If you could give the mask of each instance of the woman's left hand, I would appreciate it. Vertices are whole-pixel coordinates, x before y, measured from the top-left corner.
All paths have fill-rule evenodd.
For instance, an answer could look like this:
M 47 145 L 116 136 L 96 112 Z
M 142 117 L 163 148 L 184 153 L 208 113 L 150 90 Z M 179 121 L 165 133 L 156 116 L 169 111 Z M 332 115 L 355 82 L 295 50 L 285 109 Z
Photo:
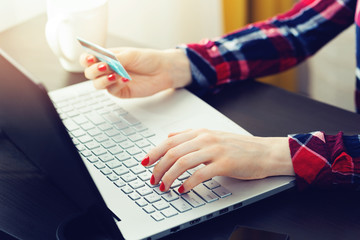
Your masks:
M 159 160 L 153 171 L 153 175 L 150 180 L 151 184 L 158 184 L 161 180 L 160 191 L 167 191 L 175 180 L 187 170 L 191 169 L 201 164 L 206 165 L 197 170 L 186 180 L 183 183 L 178 190 L 181 193 L 189 191 L 197 185 L 215 176 L 227 176 L 243 180 L 258 179 L 278 175 L 294 175 L 294 174 L 287 137 L 273 137 L 269 138 L 261 137 L 248 136 L 204 129 L 197 130 L 189 130 L 177 133 L 170 134 L 168 138 L 162 143 L 153 149 L 149 151 L 147 156 L 142 162 L 143 165 L 148 166 L 153 164 Z

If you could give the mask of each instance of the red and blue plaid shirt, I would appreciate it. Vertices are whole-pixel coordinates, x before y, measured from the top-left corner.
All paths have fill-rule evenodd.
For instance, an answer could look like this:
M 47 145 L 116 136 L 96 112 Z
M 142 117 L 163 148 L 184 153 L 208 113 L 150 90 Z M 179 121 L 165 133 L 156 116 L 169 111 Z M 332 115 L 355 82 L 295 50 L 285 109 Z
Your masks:
M 248 25 L 244 28 L 214 40 L 204 40 L 200 43 L 183 46 L 191 63 L 193 81 L 189 89 L 200 94 L 211 91 L 215 91 L 224 84 L 236 81 L 255 78 L 281 72 L 298 64 L 311 56 L 332 39 L 355 22 L 356 26 L 357 47 L 356 87 L 355 99 L 358 113 L 360 112 L 360 1 L 354 0 L 301 0 L 288 12 L 264 21 Z M 322 132 L 313 133 L 292 135 L 289 139 L 289 144 L 298 186 L 302 188 L 311 185 L 326 187 L 333 186 L 343 186 L 360 187 L 360 135 L 350 136 L 345 136 L 341 133 L 334 135 L 327 135 Z

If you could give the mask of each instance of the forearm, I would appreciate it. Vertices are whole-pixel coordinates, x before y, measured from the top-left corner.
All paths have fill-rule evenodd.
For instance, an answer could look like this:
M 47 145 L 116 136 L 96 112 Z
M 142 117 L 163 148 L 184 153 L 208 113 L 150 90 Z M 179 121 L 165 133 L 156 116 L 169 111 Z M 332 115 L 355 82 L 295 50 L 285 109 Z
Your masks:
M 251 79 L 276 73 L 286 70 L 298 64 L 313 54 L 339 33 L 353 23 L 356 0 L 345 1 L 344 6 L 335 1 L 301 1 L 295 5 L 293 9 L 286 13 L 264 21 L 249 25 L 244 28 L 216 40 L 204 40 L 200 43 L 183 46 L 190 60 L 191 64 L 193 83 L 191 87 L 194 91 L 200 91 L 216 89 L 219 85 L 230 82 L 247 79 Z

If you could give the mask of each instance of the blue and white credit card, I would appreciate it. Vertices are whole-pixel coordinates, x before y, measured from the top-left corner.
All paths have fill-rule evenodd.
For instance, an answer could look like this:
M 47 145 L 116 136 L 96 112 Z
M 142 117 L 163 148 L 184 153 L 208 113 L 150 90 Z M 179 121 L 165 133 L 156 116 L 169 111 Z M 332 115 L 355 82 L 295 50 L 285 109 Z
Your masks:
M 131 78 L 119 61 L 117 59 L 115 55 L 110 51 L 100 46 L 85 40 L 79 37 L 77 38 L 81 45 L 85 48 L 88 53 L 94 55 L 99 61 L 107 63 L 112 70 L 113 70 L 119 75 L 129 80 L 131 80 Z

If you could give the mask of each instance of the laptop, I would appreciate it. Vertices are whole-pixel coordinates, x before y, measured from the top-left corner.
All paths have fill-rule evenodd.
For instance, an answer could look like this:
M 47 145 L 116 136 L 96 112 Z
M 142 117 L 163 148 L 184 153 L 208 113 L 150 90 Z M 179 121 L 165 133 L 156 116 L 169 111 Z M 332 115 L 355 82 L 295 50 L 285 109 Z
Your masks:
M 120 99 L 112 96 L 103 90 L 94 90 L 92 83 L 88 81 L 47 93 L 44 88 L 37 84 L 25 73 L 16 68 L 6 54 L 0 53 L 0 65 L 6 65 L 7 71 L 3 72 L 0 78 L 0 128 L 16 146 L 58 186 L 85 212 L 92 212 L 101 218 L 113 238 L 138 239 L 157 239 L 222 215 L 295 186 L 293 177 L 273 177 L 260 180 L 245 181 L 224 177 L 215 177 L 206 181 L 189 192 L 181 195 L 177 194 L 177 187 L 197 169 L 192 169 L 186 172 L 175 181 L 170 191 L 163 193 L 159 191 L 158 186 L 152 186 L 149 181 L 153 167 L 143 167 L 140 163 L 147 151 L 167 138 L 168 133 L 188 129 L 205 128 L 231 132 L 246 135 L 250 133 L 185 89 L 164 91 L 149 97 L 134 99 Z

